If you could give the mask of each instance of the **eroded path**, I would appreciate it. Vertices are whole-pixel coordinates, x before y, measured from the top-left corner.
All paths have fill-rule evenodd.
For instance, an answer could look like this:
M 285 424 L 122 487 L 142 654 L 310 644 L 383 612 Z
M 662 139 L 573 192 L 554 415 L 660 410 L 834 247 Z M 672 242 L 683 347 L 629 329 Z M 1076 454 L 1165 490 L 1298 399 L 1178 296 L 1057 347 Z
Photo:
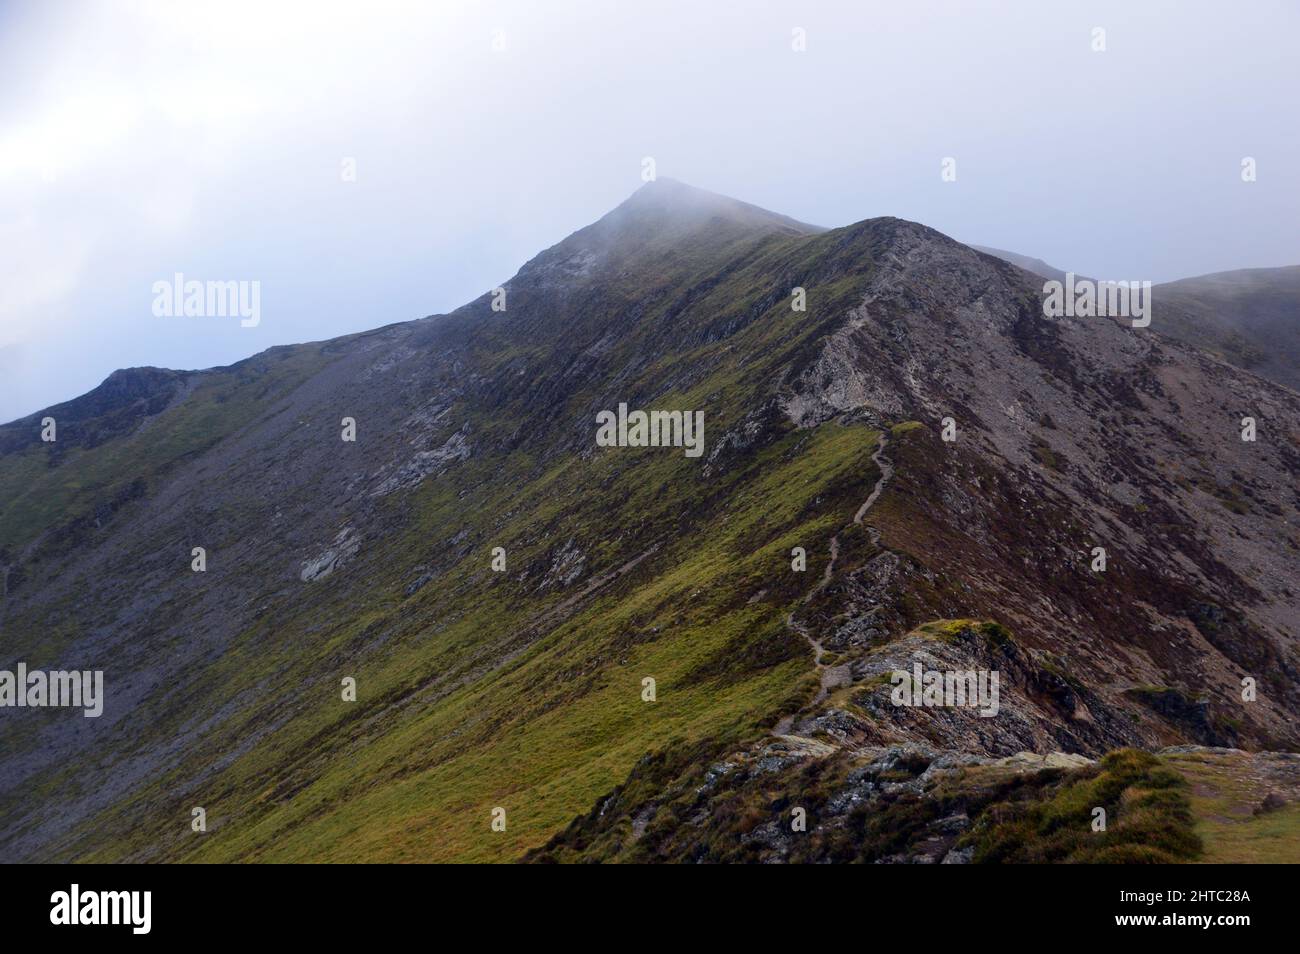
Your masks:
M 849 684 L 852 675 L 848 665 L 828 666 L 823 663 L 825 650 L 820 639 L 816 638 L 805 625 L 796 620 L 793 611 L 787 615 L 787 625 L 804 637 L 813 650 L 815 665 L 820 677 L 820 687 L 813 701 L 814 706 L 825 700 L 832 689 Z M 888 444 L 887 430 L 880 430 L 878 446 L 871 458 L 880 470 L 880 475 L 871 492 L 853 516 L 853 524 L 861 524 L 864 518 L 877 501 L 894 472 L 894 468 L 883 456 Z M 839 534 L 835 533 L 829 543 L 829 559 L 821 579 L 801 600 L 801 605 L 806 604 L 825 588 L 831 581 L 839 554 Z M 772 732 L 777 735 L 788 734 L 794 723 L 794 715 L 789 715 L 780 720 Z M 879 542 L 880 534 L 874 527 L 869 527 L 873 545 Z

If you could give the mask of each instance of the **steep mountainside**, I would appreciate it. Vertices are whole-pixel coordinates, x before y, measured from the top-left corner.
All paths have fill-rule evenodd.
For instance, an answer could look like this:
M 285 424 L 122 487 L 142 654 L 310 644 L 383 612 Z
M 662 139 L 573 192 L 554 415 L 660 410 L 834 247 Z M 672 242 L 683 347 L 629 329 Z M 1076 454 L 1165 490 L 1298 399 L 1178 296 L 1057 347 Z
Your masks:
M 860 769 L 906 783 L 935 764 L 989 766 L 998 799 L 1016 753 L 1075 753 L 1024 789 L 1068 802 L 1073 785 L 1156 792 L 1173 782 L 1135 754 L 1083 768 L 1113 749 L 1187 745 L 1294 750 L 1300 741 L 1299 395 L 1155 333 L 1100 319 L 1044 319 L 1037 285 L 1024 272 L 914 223 L 886 217 L 826 231 L 663 179 L 531 261 L 507 284 L 503 311 L 490 293 L 452 313 L 322 343 L 274 349 L 231 367 L 198 372 L 121 370 L 91 394 L 0 428 L 0 568 L 4 575 L 0 667 L 104 669 L 107 700 L 98 720 L 67 710 L 0 710 L 0 858 L 76 860 L 503 860 L 623 857 L 692 773 L 781 751 L 782 785 L 799 792 L 809 758 L 837 780 Z M 999 671 L 999 713 L 891 706 L 889 672 L 925 667 Z M 596 414 L 620 407 L 704 412 L 704 449 L 596 446 Z M 659 837 L 651 857 L 700 857 Z M 58 420 L 57 442 L 39 440 L 44 416 Z M 1258 440 L 1241 440 L 1241 417 L 1257 419 Z M 1193 842 L 1174 840 L 1169 857 L 1195 857 Z M 206 572 L 191 570 L 192 547 L 206 548 Z M 207 832 L 191 830 L 193 808 L 205 808 Z M 639 792 L 605 813 L 612 790 Z M 821 857 L 846 857 L 828 834 Z

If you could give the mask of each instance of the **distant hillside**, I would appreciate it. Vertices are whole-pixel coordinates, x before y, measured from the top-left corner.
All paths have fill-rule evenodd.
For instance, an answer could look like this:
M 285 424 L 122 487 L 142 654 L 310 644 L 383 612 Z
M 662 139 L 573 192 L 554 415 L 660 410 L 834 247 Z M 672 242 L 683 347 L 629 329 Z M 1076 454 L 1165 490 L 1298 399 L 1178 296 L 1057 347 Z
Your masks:
M 1064 281 L 1067 273 L 1039 259 L 996 248 L 976 245 L 972 247 L 979 251 L 1001 259 L 1045 279 Z
M 1225 271 L 1153 286 L 1153 330 L 1212 352 L 1224 360 L 1300 391 L 1300 266 Z M 1067 273 L 1039 259 L 991 247 L 973 246 L 981 251 L 1011 263 L 1045 279 L 1064 281 Z
M 1226 360 L 1300 391 L 1300 265 L 1291 267 L 1247 269 L 1210 274 L 1158 285 L 1154 289 L 1153 327 L 1169 335 L 1217 353 Z

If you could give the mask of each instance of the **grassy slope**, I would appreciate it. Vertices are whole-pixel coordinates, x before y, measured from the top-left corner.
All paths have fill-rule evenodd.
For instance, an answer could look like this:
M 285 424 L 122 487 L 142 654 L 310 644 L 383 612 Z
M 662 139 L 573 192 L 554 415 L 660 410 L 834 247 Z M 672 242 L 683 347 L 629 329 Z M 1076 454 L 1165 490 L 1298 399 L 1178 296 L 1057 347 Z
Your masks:
M 1242 754 L 1205 753 L 1170 755 L 1165 761 L 1184 776 L 1190 784 L 1190 797 L 1196 832 L 1204 843 L 1204 852 L 1199 860 L 1208 863 L 1300 863 L 1300 805 L 1293 800 L 1277 811 L 1254 814 L 1268 788 L 1251 772 Z
M 214 829 L 206 838 L 177 842 L 171 850 L 192 860 L 504 859 L 540 842 L 622 778 L 639 757 L 676 739 L 742 739 L 810 691 L 800 675 L 810 668 L 802 641 L 781 623 L 804 579 L 815 579 L 828 536 L 851 516 L 852 490 L 871 485 L 875 434 L 864 428 L 830 424 L 809 437 L 791 432 L 766 451 L 745 489 L 619 592 L 598 600 L 500 669 L 428 706 L 411 706 L 389 724 L 364 733 L 364 744 L 338 744 L 355 733 L 358 714 L 327 685 L 274 740 L 239 759 L 222 779 L 223 797 L 203 799 Z M 523 614 L 479 591 L 463 616 L 424 644 L 349 670 L 363 688 L 358 706 L 398 694 L 417 672 L 438 672 L 472 650 L 480 627 L 507 628 Z M 145 829 L 107 847 L 96 859 L 111 859 L 164 833 Z M 812 558 L 806 575 L 789 571 L 789 549 L 806 545 Z M 489 812 L 497 804 L 509 812 L 507 833 L 489 832 Z M 251 660 L 233 653 L 221 661 L 233 681 Z M 641 679 L 648 674 L 658 682 L 658 702 L 641 702 Z M 741 598 L 767 581 L 773 597 L 750 605 Z M 485 576 L 479 567 L 460 567 L 447 583 L 454 590 L 460 577 Z M 163 801 L 181 778 L 155 782 L 153 794 Z M 268 784 L 287 774 L 309 779 L 302 787 Z M 810 503 L 823 494 L 842 503 L 823 512 Z M 646 491 L 630 497 L 631 507 L 647 506 Z M 233 742 L 245 727 L 238 721 L 227 728 Z M 629 468 L 626 479 L 643 480 L 643 471 Z M 224 827 L 220 820 L 240 816 L 241 824 Z M 531 511 L 516 518 L 522 528 L 533 516 Z

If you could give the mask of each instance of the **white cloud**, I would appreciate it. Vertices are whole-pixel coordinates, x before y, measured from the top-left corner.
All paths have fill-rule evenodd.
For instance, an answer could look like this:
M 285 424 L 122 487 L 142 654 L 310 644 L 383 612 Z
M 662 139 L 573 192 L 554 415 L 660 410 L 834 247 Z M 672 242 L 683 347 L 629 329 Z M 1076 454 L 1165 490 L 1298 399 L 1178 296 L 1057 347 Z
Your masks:
M 87 390 L 119 365 L 207 366 L 235 360 L 274 344 L 313 340 L 454 307 L 509 276 L 527 257 L 605 212 L 638 186 L 641 156 L 656 155 L 660 172 L 829 226 L 884 213 L 908 216 L 973 241 L 1018 249 L 1088 273 L 1154 277 L 1300 260 L 1292 223 L 1300 213 L 1296 124 L 1282 123 L 1298 92 L 1289 46 L 1299 17 L 1287 8 L 1222 29 L 1210 6 L 1102 3 L 1083 11 L 1028 1 L 993 7 L 962 4 L 748 3 L 741 8 L 676 0 L 651 5 L 575 3 L 96 2 L 0 9 L 0 83 L 9 93 L 0 108 L 0 346 L 23 358 L 0 392 L 0 421 Z M 264 320 L 254 331 L 202 323 L 160 323 L 149 311 L 151 282 L 177 271 L 204 278 L 261 280 Z M 1245 195 L 1234 174 L 1241 154 L 1261 157 L 1262 179 Z M 939 189 L 938 157 L 959 157 L 961 188 Z M 1088 52 L 1091 26 L 1108 24 L 1108 53 Z M 789 51 L 791 26 L 808 29 L 808 52 Z M 340 183 L 342 157 L 356 157 L 358 181 Z M 491 51 L 493 30 L 506 31 L 506 52 Z

